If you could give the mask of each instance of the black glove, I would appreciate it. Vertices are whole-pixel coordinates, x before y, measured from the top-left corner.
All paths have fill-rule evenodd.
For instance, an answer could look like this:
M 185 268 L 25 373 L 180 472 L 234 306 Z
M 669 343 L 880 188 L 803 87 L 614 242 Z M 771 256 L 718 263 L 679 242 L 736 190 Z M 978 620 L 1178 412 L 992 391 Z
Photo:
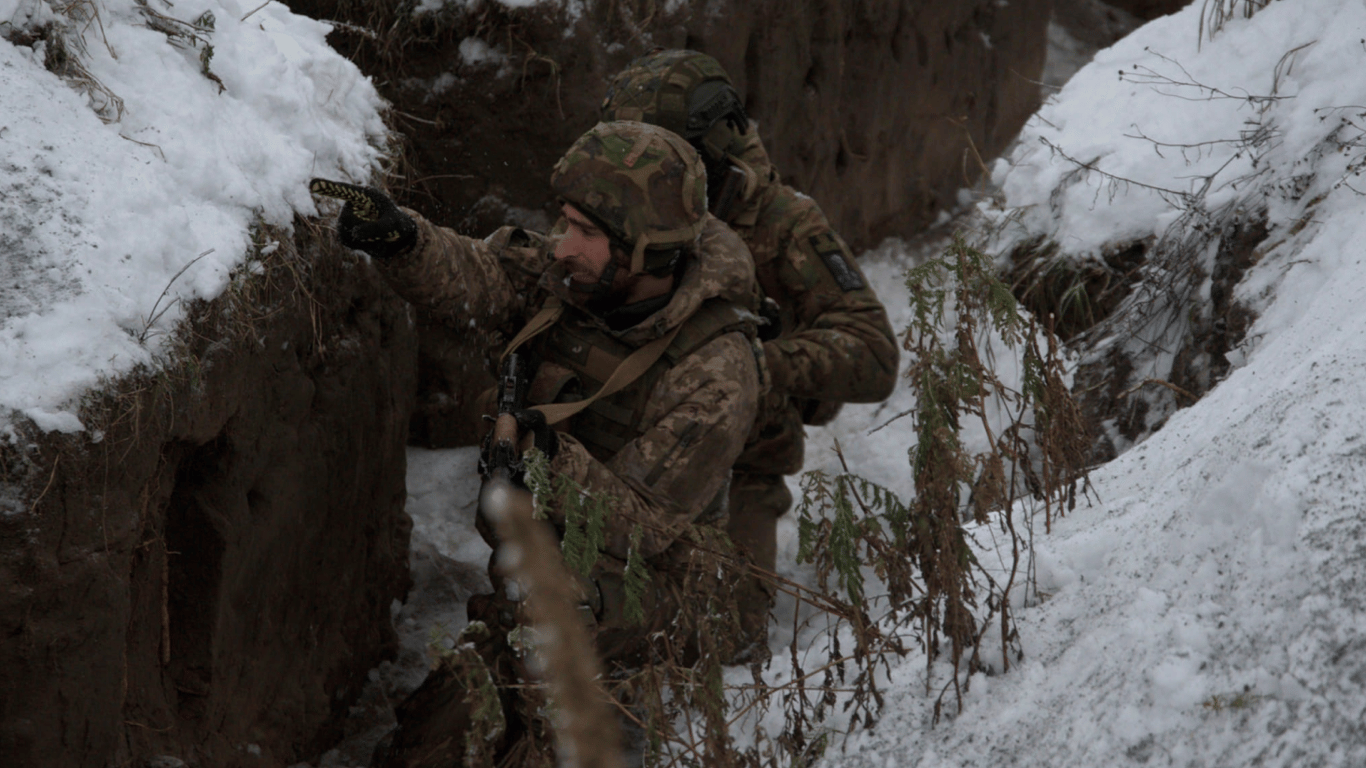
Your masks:
M 513 412 L 520 430 L 524 433 L 529 432 L 533 435 L 533 445 L 545 455 L 548 461 L 554 460 L 559 448 L 559 440 L 556 432 L 547 422 L 545 414 L 541 410 L 531 409 L 524 409 Z
M 338 232 L 342 244 L 350 248 L 361 250 L 378 259 L 386 259 L 404 252 L 411 248 L 416 241 L 417 227 L 412 217 L 401 211 L 388 196 L 376 189 L 316 178 L 310 181 L 310 190 L 313 194 L 336 198 L 346 201 L 338 220 Z
M 758 314 L 762 320 L 758 329 L 758 337 L 761 342 L 771 341 L 780 337 L 783 331 L 780 305 L 770 297 L 765 297 L 760 306 Z

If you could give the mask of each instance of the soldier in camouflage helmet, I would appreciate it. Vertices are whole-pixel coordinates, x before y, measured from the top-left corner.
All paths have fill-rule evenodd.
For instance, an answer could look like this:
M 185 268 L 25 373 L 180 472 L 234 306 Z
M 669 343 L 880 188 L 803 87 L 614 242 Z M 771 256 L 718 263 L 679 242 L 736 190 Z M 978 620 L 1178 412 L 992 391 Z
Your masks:
M 343 243 L 371 253 L 384 277 L 405 299 L 461 327 L 476 324 L 504 333 L 508 349 L 531 357 L 528 405 L 572 403 L 581 409 L 559 424 L 548 424 L 544 409 L 518 412 L 518 423 L 549 459 L 550 470 L 609 503 L 602 553 L 585 586 L 583 600 L 606 665 L 636 666 L 668 647 L 697 648 L 700 642 L 723 654 L 695 618 L 703 614 L 734 615 L 726 587 L 728 569 L 741 568 L 721 534 L 731 466 L 740 454 L 766 387 L 755 324 L 753 264 L 746 247 L 732 231 L 707 212 L 705 173 L 692 146 L 664 128 L 633 122 L 606 122 L 586 132 L 556 165 L 550 183 L 561 199 L 563 216 L 549 237 L 508 226 L 480 241 L 430 223 L 374 190 L 315 180 L 313 191 L 349 199 L 338 223 Z M 400 723 L 381 763 L 386 766 L 461 764 L 465 741 L 440 732 L 470 722 L 461 679 L 443 665 L 400 711 Z M 507 637 L 518 613 L 502 592 L 470 601 L 470 615 L 493 628 L 477 646 L 495 681 L 513 683 L 519 667 L 510 664 Z M 625 573 L 632 556 L 648 567 L 648 589 L 640 600 L 646 618 L 628 618 Z M 618 368 L 643 369 L 614 393 L 598 396 Z M 550 499 L 550 518 L 563 530 L 562 500 Z M 657 351 L 641 366 L 639 353 L 646 347 Z M 517 738 L 510 726 L 498 739 Z
M 611 261 L 591 292 L 595 299 L 608 294 L 621 266 L 628 268 L 626 275 L 668 276 L 673 271 L 682 253 L 696 242 L 702 228 L 707 207 L 705 175 L 689 145 L 667 130 L 647 132 L 639 125 L 603 124 L 594 127 L 577 140 L 558 162 L 551 177 L 551 186 L 560 199 L 594 221 L 608 236 L 617 253 L 630 258 L 628 265 Z
M 753 254 L 769 324 L 760 330 L 772 384 L 745 450 L 737 462 L 729 499 L 729 537 L 752 553 L 757 564 L 772 571 L 776 557 L 776 520 L 791 507 L 792 497 L 782 477 L 800 470 L 804 458 L 804 424 L 826 424 L 844 402 L 880 402 L 894 389 L 899 353 L 886 313 L 845 244 L 814 201 L 781 182 L 729 76 L 714 58 L 694 50 L 657 50 L 634 61 L 613 79 L 601 107 L 602 120 L 627 119 L 654 123 L 680 134 L 698 150 L 707 168 L 709 211 L 735 229 Z M 758 583 L 742 608 L 748 631 L 762 640 L 771 593 Z

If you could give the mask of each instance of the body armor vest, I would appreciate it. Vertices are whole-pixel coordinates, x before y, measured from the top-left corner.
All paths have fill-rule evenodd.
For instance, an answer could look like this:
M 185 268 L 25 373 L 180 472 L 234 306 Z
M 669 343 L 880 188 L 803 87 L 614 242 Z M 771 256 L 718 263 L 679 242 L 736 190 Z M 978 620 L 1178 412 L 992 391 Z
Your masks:
M 605 462 L 645 432 L 641 423 L 651 394 L 663 375 L 680 360 L 725 333 L 741 331 L 754 340 L 755 326 L 753 316 L 731 301 L 715 298 L 705 301 L 684 324 L 661 357 L 642 374 L 618 392 L 599 399 L 569 419 L 567 431 L 580 441 L 595 459 Z M 593 395 L 635 349 L 590 323 L 576 321 L 577 310 L 567 309 L 565 316 L 529 343 L 537 367 L 527 392 L 527 404 L 572 403 Z M 694 437 L 685 433 L 681 438 L 680 451 Z

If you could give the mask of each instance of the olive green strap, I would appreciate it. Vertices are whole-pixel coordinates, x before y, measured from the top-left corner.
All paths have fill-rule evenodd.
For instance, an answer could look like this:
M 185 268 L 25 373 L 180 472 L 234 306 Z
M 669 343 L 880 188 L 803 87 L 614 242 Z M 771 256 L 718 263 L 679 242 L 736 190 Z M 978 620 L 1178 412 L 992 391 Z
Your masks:
M 682 329 L 684 324 L 680 324 L 665 336 L 656 339 L 637 349 L 619 364 L 608 379 L 596 393 L 585 399 L 578 402 L 547 404 L 532 407 L 544 413 L 548 424 L 555 424 L 567 419 L 583 410 L 599 399 L 618 392 L 644 374 L 664 353 Z

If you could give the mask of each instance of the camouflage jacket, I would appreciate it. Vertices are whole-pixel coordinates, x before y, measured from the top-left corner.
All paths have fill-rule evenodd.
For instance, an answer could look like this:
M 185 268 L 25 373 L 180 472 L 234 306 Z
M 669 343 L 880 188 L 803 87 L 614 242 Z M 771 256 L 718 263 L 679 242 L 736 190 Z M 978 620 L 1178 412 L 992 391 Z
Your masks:
M 836 233 L 815 201 L 780 182 L 755 129 L 751 129 L 733 149 L 731 160 L 744 174 L 743 187 L 723 216 L 750 248 L 763 294 L 778 304 L 779 326 L 775 337 L 764 343 L 766 362 L 773 384 L 737 470 L 769 474 L 791 474 L 801 469 L 804 449 L 803 423 L 823 423 L 833 416 L 833 407 L 842 402 L 877 402 L 888 398 L 895 387 L 900 351 L 884 308 L 842 239 Z
M 754 421 L 762 391 L 762 354 L 750 335 L 732 331 L 717 336 L 673 363 L 654 383 L 636 429 L 638 436 L 610 455 L 594 455 L 574 434 L 574 419 L 560 436 L 560 449 L 550 468 L 573 479 L 590 492 L 616 500 L 608 523 L 606 552 L 625 559 L 633 529 L 641 527 L 640 551 L 648 558 L 666 550 L 726 488 L 730 472 Z M 480 327 L 510 338 L 555 295 L 566 307 L 557 324 L 580 336 L 604 332 L 626 347 L 638 348 L 683 324 L 710 299 L 728 300 L 747 307 L 754 303 L 753 267 L 746 247 L 731 230 L 709 215 L 700 237 L 699 257 L 690 263 L 669 304 L 637 325 L 620 332 L 612 331 L 592 314 L 578 307 L 566 287 L 566 273 L 553 259 L 554 240 L 509 226 L 480 241 L 432 224 L 410 210 L 418 225 L 417 243 L 408 253 L 377 263 L 388 281 L 405 299 L 457 327 Z

